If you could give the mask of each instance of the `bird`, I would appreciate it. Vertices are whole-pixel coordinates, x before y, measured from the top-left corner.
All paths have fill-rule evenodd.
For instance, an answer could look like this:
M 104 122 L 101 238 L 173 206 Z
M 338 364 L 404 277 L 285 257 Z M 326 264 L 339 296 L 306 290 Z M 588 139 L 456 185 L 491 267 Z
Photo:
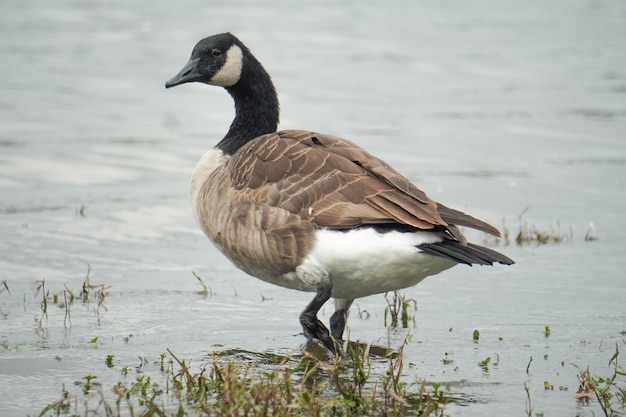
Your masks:
M 252 276 L 281 287 L 315 293 L 299 316 L 304 335 L 310 340 L 316 340 L 336 354 L 342 342 L 350 306 L 356 298 L 403 289 L 459 264 L 475 265 L 514 264 L 512 259 L 492 249 L 468 242 L 460 228 L 467 227 L 500 237 L 498 229 L 483 221 L 435 201 L 387 163 L 350 141 L 336 136 L 304 130 L 277 130 L 279 121 L 279 104 L 276 90 L 269 74 L 245 44 L 231 33 L 220 33 L 200 40 L 193 48 L 190 59 L 178 73 L 165 83 L 166 89 L 193 81 L 223 88 L 233 97 L 235 116 L 225 136 L 202 156 L 192 172 L 189 190 L 192 210 L 199 226 L 217 248 L 238 268 Z M 335 308 L 330 318 L 330 331 L 318 317 L 319 309 L 332 298 Z

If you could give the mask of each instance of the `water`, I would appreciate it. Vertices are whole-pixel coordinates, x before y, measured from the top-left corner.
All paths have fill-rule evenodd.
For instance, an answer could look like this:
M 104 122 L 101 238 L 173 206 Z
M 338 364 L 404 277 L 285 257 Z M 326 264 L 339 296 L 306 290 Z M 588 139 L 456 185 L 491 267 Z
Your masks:
M 75 381 L 94 373 L 104 388 L 118 382 L 123 366 L 141 367 L 140 356 L 152 361 L 169 348 L 179 357 L 201 362 L 213 350 L 237 349 L 298 355 L 304 342 L 296 316 L 312 296 L 271 286 L 239 273 L 205 239 L 191 218 L 187 194 L 189 174 L 199 156 L 223 136 L 233 115 L 231 99 L 221 89 L 187 85 L 166 92 L 162 84 L 181 68 L 198 38 L 223 31 L 233 31 L 249 46 L 273 76 L 282 104 L 281 127 L 308 129 L 345 136 L 388 161 L 438 201 L 517 231 L 517 216 L 528 206 L 524 219 L 543 230 L 559 227 L 574 240 L 562 244 L 498 247 L 518 262 L 514 267 L 470 268 L 459 266 L 404 292 L 419 303 L 411 341 L 405 349 L 406 379 L 441 383 L 466 401 L 446 408 L 451 416 L 525 414 L 527 383 L 535 411 L 549 415 L 600 414 L 598 403 L 582 404 L 573 398 L 578 385 L 576 365 L 608 377 L 608 362 L 626 327 L 626 297 L 624 228 L 626 161 L 626 7 L 620 1 L 424 2 L 320 2 L 310 5 L 285 2 L 178 2 L 175 6 L 157 2 L 4 1 L 0 21 L 0 109 L 0 278 L 11 290 L 0 293 L 0 408 L 6 416 L 36 415 L 66 388 L 76 391 Z M 349 324 L 351 338 L 387 345 L 382 295 L 356 301 Z M 62 295 L 65 287 L 78 294 L 90 267 L 90 283 L 107 285 L 104 306 L 73 304 L 69 320 L 64 309 L 50 304 L 45 318 L 36 289 L 42 279 L 50 292 Z M 206 279 L 213 296 L 202 296 L 193 270 Z M 589 223 L 594 223 L 599 241 L 584 242 Z M 392 333 L 392 344 L 399 345 L 406 332 Z M 476 364 L 490 356 L 488 373 Z M 114 355 L 114 368 L 105 367 L 106 355 Z M 479 343 L 471 341 L 474 328 L 482 332 Z M 544 380 L 556 389 L 544 391 Z M 477 242 L 484 236 L 468 233 Z M 323 310 L 326 321 L 332 308 Z

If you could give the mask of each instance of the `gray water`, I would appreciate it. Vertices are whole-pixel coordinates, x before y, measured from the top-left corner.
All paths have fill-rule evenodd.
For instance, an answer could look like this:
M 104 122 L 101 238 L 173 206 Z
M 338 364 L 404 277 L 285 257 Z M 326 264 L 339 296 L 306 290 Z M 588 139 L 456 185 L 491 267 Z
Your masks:
M 244 40 L 272 75 L 282 103 L 281 128 L 307 129 L 344 136 L 388 161 L 435 199 L 517 233 L 518 216 L 541 230 L 557 230 L 572 238 L 560 244 L 495 246 L 518 262 L 513 267 L 457 267 L 403 292 L 419 304 L 405 354 L 405 380 L 441 383 L 465 401 L 447 406 L 448 415 L 525 415 L 527 384 L 535 411 L 551 415 L 599 415 L 599 404 L 576 401 L 578 366 L 609 377 L 608 361 L 618 344 L 623 352 L 626 326 L 626 245 L 622 233 L 626 226 L 626 3 L 614 0 L 328 2 L 244 1 L 123 2 L 37 0 L 3 2 L 0 8 L 0 278 L 11 290 L 0 293 L 0 409 L 3 416 L 36 415 L 66 389 L 79 392 L 75 382 L 92 373 L 106 389 L 121 379 L 120 367 L 140 367 L 142 357 L 154 362 L 169 347 L 178 357 L 201 363 L 211 351 L 232 349 L 298 355 L 304 344 L 297 317 L 312 295 L 271 286 L 242 274 L 223 258 L 194 225 L 187 196 L 189 174 L 199 156 L 223 136 L 233 115 L 232 101 L 222 89 L 190 84 L 166 92 L 162 84 L 183 66 L 198 38 L 229 30 Z M 351 339 L 398 347 L 408 331 L 388 332 L 384 324 L 385 299 L 380 295 L 357 300 L 348 325 Z M 51 295 L 67 288 L 78 294 L 90 267 L 90 283 L 107 285 L 104 305 L 74 303 L 68 321 L 64 309 L 51 304 L 44 316 L 36 290 L 42 279 Z M 204 296 L 192 270 L 205 278 L 212 295 Z M 583 240 L 592 222 L 598 241 Z M 476 364 L 487 357 L 493 358 L 487 372 Z M 106 355 L 114 355 L 114 368 L 105 366 Z M 480 242 L 485 236 L 467 231 L 470 239 Z M 481 330 L 480 342 L 472 342 L 473 329 Z M 330 304 L 323 311 L 325 321 L 333 310 Z M 556 388 L 544 391 L 544 380 Z

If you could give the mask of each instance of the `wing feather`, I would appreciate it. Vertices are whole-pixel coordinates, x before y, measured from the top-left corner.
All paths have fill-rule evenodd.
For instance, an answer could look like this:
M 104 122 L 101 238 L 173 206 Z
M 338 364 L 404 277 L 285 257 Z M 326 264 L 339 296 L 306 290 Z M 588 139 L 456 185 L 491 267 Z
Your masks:
M 288 130 L 265 135 L 246 144 L 227 162 L 225 167 L 235 188 L 234 200 L 252 202 L 259 207 L 267 206 L 283 209 L 311 222 L 318 228 L 343 229 L 367 225 L 394 225 L 429 230 L 436 228 L 447 230 L 452 238 L 465 245 L 466 240 L 456 226 L 467 226 L 498 235 L 497 229 L 466 214 L 438 204 L 432 200 L 421 190 L 383 161 L 351 142 L 337 137 L 305 131 Z

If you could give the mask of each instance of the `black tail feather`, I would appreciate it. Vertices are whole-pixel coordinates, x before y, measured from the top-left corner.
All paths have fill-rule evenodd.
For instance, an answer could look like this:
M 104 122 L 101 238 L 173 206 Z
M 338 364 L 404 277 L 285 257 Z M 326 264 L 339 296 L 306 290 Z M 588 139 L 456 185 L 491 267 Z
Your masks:
M 443 257 L 459 263 L 470 265 L 476 264 L 481 265 L 492 265 L 497 262 L 506 265 L 510 265 L 515 263 L 512 259 L 494 250 L 485 247 L 470 243 L 464 245 L 456 240 L 444 240 L 443 242 L 424 244 L 417 246 L 421 251 L 429 254 Z

